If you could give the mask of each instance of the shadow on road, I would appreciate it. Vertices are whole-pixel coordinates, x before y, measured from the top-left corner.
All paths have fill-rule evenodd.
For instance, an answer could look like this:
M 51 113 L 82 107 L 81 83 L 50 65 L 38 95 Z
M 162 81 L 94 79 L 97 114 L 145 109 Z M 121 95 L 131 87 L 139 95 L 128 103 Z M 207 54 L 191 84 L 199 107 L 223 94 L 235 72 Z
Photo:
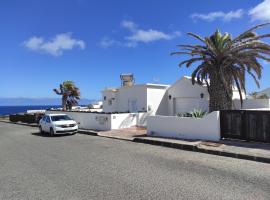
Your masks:
M 53 136 L 50 136 L 50 135 L 46 133 L 34 132 L 35 133 L 31 133 L 31 135 L 42 137 L 58 137 L 71 136 L 75 134 L 66 133 L 62 134 L 57 134 Z

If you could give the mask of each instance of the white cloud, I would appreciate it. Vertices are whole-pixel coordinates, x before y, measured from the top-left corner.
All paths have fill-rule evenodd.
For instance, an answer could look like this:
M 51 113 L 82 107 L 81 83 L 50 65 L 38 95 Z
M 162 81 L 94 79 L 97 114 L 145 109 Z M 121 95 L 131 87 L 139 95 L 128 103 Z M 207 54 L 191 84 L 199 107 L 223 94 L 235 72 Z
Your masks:
M 72 34 L 70 33 L 61 33 L 63 34 L 58 34 L 53 38 L 50 40 L 45 40 L 44 38 L 40 37 L 33 36 L 23 43 L 25 47 L 26 47 L 31 50 L 39 52 L 47 53 L 54 56 L 61 56 L 65 50 L 71 50 L 76 47 L 80 49 L 84 49 L 85 47 L 85 42 L 82 40 L 80 40 L 72 38 Z
M 198 19 L 210 22 L 215 20 L 217 19 L 221 19 L 226 22 L 228 22 L 234 19 L 238 19 L 242 17 L 244 13 L 245 12 L 241 9 L 239 9 L 235 11 L 231 11 L 226 13 L 221 11 L 217 12 L 212 12 L 205 14 L 195 13 L 191 15 L 191 17 L 193 20 L 197 20 Z
M 108 48 L 112 46 L 117 46 L 121 45 L 121 42 L 118 41 L 110 38 L 109 37 L 105 37 L 103 38 L 102 38 L 100 42 L 100 46 L 104 48 Z
M 270 0 L 264 0 L 264 1 L 253 8 L 249 10 L 249 14 L 251 17 L 252 21 L 258 20 L 259 21 L 270 21 Z
M 173 39 L 181 34 L 179 33 L 181 32 L 174 32 L 170 34 L 169 34 L 159 31 L 151 29 L 147 30 L 139 30 L 141 29 L 137 30 L 130 36 L 125 37 L 127 40 L 135 42 L 142 42 L 146 43 L 155 41 L 160 40 L 169 40 Z
M 129 29 L 131 31 L 135 31 L 137 27 L 137 26 L 134 22 L 126 20 L 123 20 L 121 23 L 122 27 Z
M 150 29 L 144 30 L 137 27 L 139 26 L 132 21 L 124 20 L 121 22 L 121 26 L 125 29 L 129 31 L 131 33 L 127 36 L 123 36 L 125 37 L 121 40 L 117 40 L 107 37 L 102 38 L 99 44 L 101 47 L 106 48 L 113 46 L 119 46 L 131 48 L 134 48 L 138 46 L 138 43 L 148 43 L 160 40 L 171 40 L 181 35 L 180 31 L 176 31 L 171 33 L 166 33 L 158 30 Z
M 178 36 L 180 36 L 180 32 L 178 31 L 176 31 L 172 33 L 164 33 L 164 32 L 152 29 L 145 30 L 137 28 L 137 25 L 133 22 L 124 20 L 121 24 L 123 25 L 121 26 L 127 29 L 132 33 L 130 36 L 126 36 L 125 39 L 129 41 L 126 43 L 128 47 L 136 47 L 138 42 L 147 43 L 160 40 L 169 40 L 173 39 Z

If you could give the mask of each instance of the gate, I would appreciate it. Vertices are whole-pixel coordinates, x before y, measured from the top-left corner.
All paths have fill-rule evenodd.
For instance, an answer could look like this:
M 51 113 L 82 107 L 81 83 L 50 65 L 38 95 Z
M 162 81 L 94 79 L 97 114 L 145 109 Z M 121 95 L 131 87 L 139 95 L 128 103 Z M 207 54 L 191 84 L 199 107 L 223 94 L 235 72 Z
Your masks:
M 249 141 L 253 141 L 266 142 L 270 143 L 270 111 L 246 110 L 221 110 L 220 113 L 220 122 L 221 134 L 221 138 L 228 138 L 245 140 Z

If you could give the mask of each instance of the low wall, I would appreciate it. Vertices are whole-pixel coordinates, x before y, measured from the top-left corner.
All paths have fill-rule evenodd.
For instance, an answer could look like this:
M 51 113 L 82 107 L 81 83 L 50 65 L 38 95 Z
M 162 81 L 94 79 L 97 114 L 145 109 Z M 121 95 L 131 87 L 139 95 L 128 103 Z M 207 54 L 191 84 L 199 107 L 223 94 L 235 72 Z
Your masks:
M 191 118 L 187 117 L 167 116 L 149 116 L 147 119 L 147 134 L 151 136 L 155 136 L 171 138 L 188 139 L 198 139 L 203 140 L 220 141 L 220 120 L 219 113 L 220 112 L 216 111 L 209 114 L 203 118 Z
M 46 111 L 46 114 L 52 113 L 53 114 L 61 113 L 66 114 L 73 118 L 75 121 L 79 123 L 79 128 L 85 129 L 98 130 L 110 130 L 111 128 L 111 115 L 109 114 L 99 114 L 93 113 L 75 112 L 71 112 L 65 111 L 67 112 L 61 111 Z
M 144 113 L 127 113 L 111 114 L 91 113 L 83 112 L 53 111 L 46 111 L 46 114 L 53 113 L 63 113 L 68 115 L 74 119 L 75 121 L 79 123 L 79 128 L 85 129 L 98 130 L 102 130 L 100 131 L 115 129 L 128 128 L 134 126 L 142 126 L 141 122 L 144 115 Z
M 270 109 L 270 100 L 268 99 L 247 99 L 243 100 L 243 102 L 242 109 Z M 236 109 L 241 109 L 241 105 L 240 100 L 233 100 L 234 105 Z
M 137 113 L 125 113 L 121 114 L 112 114 L 111 117 L 111 129 L 115 129 L 128 128 L 132 126 L 136 126 L 137 124 L 137 119 L 139 114 Z

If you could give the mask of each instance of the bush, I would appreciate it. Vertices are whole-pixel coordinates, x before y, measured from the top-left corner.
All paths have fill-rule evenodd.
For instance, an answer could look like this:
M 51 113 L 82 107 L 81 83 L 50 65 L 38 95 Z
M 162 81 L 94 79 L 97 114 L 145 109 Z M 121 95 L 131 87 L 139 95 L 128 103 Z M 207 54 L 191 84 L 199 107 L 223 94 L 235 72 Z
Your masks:
M 198 118 L 202 118 L 208 113 L 205 111 L 203 111 L 199 109 L 194 109 L 192 112 L 180 113 L 177 114 L 178 117 L 191 117 Z
M 10 115 L 9 116 L 9 120 L 12 122 L 18 122 L 19 120 L 18 115 L 14 114 Z
M 199 109 L 198 111 L 198 109 L 194 109 L 192 112 L 192 117 L 199 118 L 203 118 L 207 113 L 208 112 Z
M 23 119 L 22 117 L 22 122 L 27 123 L 35 123 L 36 122 L 36 118 L 34 114 L 24 114 Z
M 192 117 L 192 114 L 187 112 L 185 113 L 178 113 L 177 116 L 180 117 Z
M 33 114 L 30 114 L 27 113 L 23 114 L 14 114 L 9 116 L 9 120 L 12 122 L 17 122 L 32 123 L 38 123 L 40 119 L 41 119 L 44 114 L 37 113 Z

